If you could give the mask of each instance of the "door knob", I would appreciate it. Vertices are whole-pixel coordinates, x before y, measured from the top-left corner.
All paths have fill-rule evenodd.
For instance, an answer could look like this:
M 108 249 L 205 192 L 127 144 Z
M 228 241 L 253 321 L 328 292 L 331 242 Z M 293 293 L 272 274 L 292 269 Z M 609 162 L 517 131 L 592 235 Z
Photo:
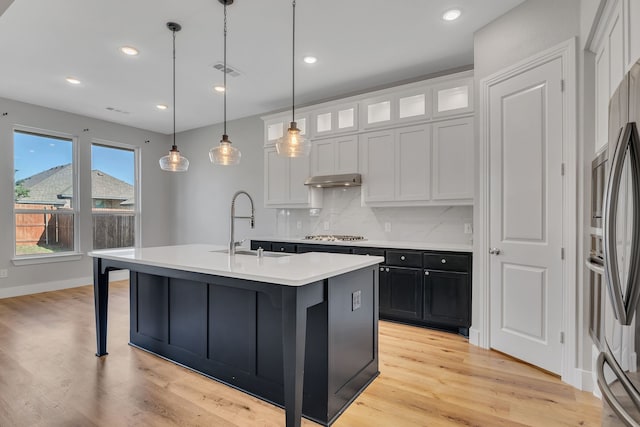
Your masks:
M 489 248 L 489 253 L 493 255 L 499 255 L 501 252 L 502 251 L 498 248 L 493 247 L 495 248 Z

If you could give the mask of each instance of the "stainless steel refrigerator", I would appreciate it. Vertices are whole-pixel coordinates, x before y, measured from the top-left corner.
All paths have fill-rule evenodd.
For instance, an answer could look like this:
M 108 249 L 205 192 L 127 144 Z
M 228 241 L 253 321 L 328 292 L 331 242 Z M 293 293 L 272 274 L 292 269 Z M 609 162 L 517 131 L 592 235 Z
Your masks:
M 617 425 L 640 426 L 640 376 L 638 372 L 638 350 L 640 342 L 640 323 L 637 315 L 640 292 L 640 137 L 637 130 L 640 125 L 640 60 L 630 70 L 610 100 L 609 111 L 608 175 L 605 188 L 602 212 L 602 235 L 604 266 L 604 279 L 606 286 L 602 316 L 602 338 L 597 342 L 600 352 L 596 365 L 598 385 L 602 393 L 604 402 L 603 425 Z

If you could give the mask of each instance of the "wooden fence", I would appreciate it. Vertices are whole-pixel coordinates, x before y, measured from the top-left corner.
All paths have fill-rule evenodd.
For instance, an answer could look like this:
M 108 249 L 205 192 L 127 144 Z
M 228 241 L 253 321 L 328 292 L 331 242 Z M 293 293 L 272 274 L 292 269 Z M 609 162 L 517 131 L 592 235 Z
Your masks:
M 129 247 L 134 246 L 135 240 L 135 217 L 129 210 L 127 215 L 122 213 L 117 214 L 113 214 L 113 210 L 104 209 L 109 214 L 93 214 L 93 249 Z M 93 211 L 99 211 L 98 209 Z
M 16 246 L 38 246 L 57 247 L 61 249 L 73 249 L 74 236 L 73 215 L 65 212 L 52 210 L 53 211 L 45 213 L 41 212 L 37 213 L 23 213 L 16 215 Z
M 40 246 L 63 249 L 73 249 L 74 237 L 73 214 L 51 207 L 37 206 L 36 209 L 51 209 L 51 212 L 21 213 L 16 215 L 16 246 Z M 131 210 L 95 209 L 92 216 L 93 230 L 93 249 L 128 247 L 134 246 L 135 240 L 135 217 Z M 17 209 L 24 208 L 18 204 Z

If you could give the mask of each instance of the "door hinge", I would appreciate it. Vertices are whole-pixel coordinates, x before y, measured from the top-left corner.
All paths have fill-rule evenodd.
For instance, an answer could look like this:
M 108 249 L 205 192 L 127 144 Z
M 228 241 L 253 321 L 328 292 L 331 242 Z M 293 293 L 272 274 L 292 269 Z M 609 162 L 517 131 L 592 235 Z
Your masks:
M 561 176 L 564 176 L 565 174 L 565 163 L 561 163 Z
M 560 85 L 561 92 L 564 92 L 565 88 L 565 81 L 566 80 L 562 79 L 561 78 Z
M 561 248 L 561 259 L 564 260 L 565 258 L 565 248 Z
M 564 334 L 564 332 L 560 332 L 560 343 L 563 344 L 564 344 L 565 339 Z

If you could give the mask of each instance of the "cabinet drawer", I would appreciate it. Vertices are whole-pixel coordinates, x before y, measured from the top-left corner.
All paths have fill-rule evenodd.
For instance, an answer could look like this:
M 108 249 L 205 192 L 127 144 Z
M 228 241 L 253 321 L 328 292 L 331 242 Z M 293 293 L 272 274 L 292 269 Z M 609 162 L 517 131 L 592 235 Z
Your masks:
M 271 251 L 277 252 L 296 253 L 296 244 L 289 243 L 273 242 L 272 243 Z
M 332 253 L 336 253 L 351 254 L 351 248 L 342 246 L 334 245 L 308 244 L 297 244 L 297 253 L 319 252 Z
M 252 240 L 250 246 L 251 250 L 256 250 L 260 248 L 261 248 L 266 251 L 271 251 L 272 246 L 272 242 L 268 241 L 262 241 Z
M 359 255 L 363 255 L 378 256 L 385 257 L 385 250 L 380 248 L 370 248 L 358 247 L 354 247 L 353 250 L 353 254 Z M 384 264 L 387 261 L 383 261 Z
M 450 271 L 469 272 L 469 256 L 461 254 L 437 253 L 425 253 L 423 261 L 425 269 L 439 270 Z
M 390 265 L 406 267 L 422 267 L 422 252 L 404 251 L 395 251 L 387 250 L 386 253 L 386 263 Z

